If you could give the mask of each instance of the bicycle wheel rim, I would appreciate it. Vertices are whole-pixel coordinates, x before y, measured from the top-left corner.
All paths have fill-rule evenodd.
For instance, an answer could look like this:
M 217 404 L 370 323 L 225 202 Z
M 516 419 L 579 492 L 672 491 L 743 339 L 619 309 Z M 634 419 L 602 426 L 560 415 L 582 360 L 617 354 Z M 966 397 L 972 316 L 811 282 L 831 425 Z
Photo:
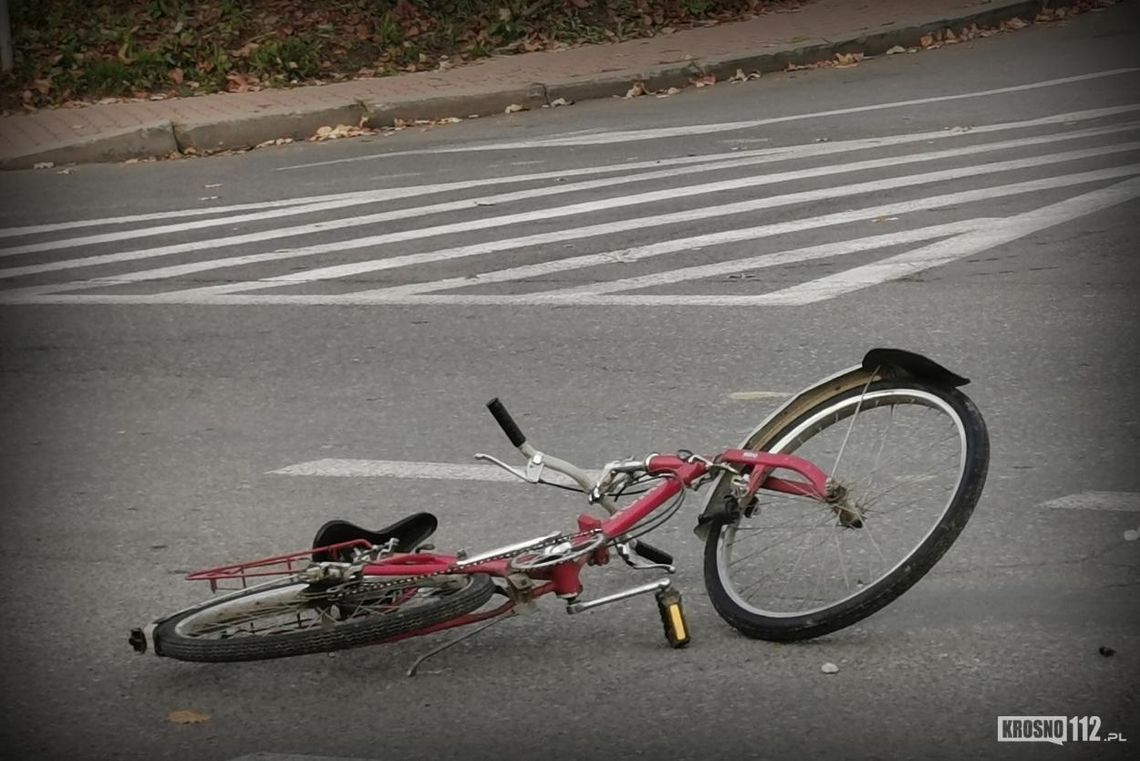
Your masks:
M 717 573 L 730 600 L 749 614 L 774 619 L 810 617 L 849 603 L 894 575 L 927 544 L 951 511 L 962 489 L 969 455 L 967 427 L 960 412 L 942 395 L 920 388 L 892 386 L 858 391 L 827 401 L 776 436 L 766 451 L 803 455 L 849 489 L 849 500 L 863 511 L 862 528 L 844 526 L 830 506 L 805 499 L 764 494 L 756 517 L 742 517 L 720 528 L 716 551 Z M 924 415 L 936 431 L 935 445 L 926 448 L 902 447 L 904 452 L 923 453 L 937 461 L 938 467 L 913 473 L 909 485 L 938 482 L 922 488 L 938 498 L 925 500 L 924 510 L 901 510 L 881 503 L 885 497 L 895 491 L 894 503 L 908 504 L 905 478 L 901 483 L 879 478 L 882 466 L 897 454 L 887 452 L 887 434 L 898 423 L 906 424 L 898 410 Z M 901 549 L 883 550 L 884 529 L 905 514 L 920 517 L 902 530 Z M 877 450 L 863 446 L 868 421 L 885 427 Z M 761 566 L 760 578 L 741 583 L 742 563 L 765 554 L 765 558 L 752 564 Z M 846 474 L 856 472 L 869 450 L 874 458 L 866 485 Z M 822 549 L 814 572 L 803 562 L 809 552 Z M 884 487 L 876 499 L 875 487 Z M 818 438 L 829 433 L 829 441 Z
M 228 640 L 237 637 L 279 637 L 358 624 L 374 617 L 398 611 L 406 612 L 418 604 L 440 599 L 435 593 L 442 588 L 411 585 L 381 592 L 365 590 L 345 595 L 333 596 L 305 582 L 273 586 L 260 592 L 210 605 L 181 617 L 173 626 L 174 633 L 182 638 Z

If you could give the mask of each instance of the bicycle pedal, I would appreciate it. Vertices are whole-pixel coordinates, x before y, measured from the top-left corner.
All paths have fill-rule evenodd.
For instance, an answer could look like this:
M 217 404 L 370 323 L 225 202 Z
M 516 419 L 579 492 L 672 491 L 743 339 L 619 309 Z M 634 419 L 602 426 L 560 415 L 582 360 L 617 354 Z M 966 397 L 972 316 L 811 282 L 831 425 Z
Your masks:
M 659 591 L 655 596 L 664 628 L 666 639 L 672 648 L 682 648 L 690 643 L 690 635 L 682 605 L 682 596 L 676 589 L 668 588 Z
M 674 558 L 670 553 L 653 546 L 642 540 L 638 539 L 630 541 L 632 551 L 642 558 L 658 566 L 672 566 L 674 562 Z

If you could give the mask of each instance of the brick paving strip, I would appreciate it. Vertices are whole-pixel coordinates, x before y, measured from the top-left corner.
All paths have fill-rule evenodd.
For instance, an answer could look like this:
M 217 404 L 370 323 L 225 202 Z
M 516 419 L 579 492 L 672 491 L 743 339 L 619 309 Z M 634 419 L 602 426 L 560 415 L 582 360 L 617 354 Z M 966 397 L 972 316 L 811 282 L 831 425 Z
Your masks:
M 246 149 L 277 138 L 307 139 L 323 126 L 391 127 L 397 118 L 406 121 L 502 113 L 511 103 L 533 108 L 561 98 L 573 101 L 624 95 L 635 81 L 642 80 L 650 90 L 687 86 L 694 77 L 713 73 L 721 81 L 738 71 L 768 73 L 832 58 L 838 53 L 882 54 L 895 45 L 916 46 L 923 35 L 950 28 L 956 31 L 975 23 L 984 28 L 1017 17 L 1031 23 L 1042 7 L 1040 0 L 816 0 L 794 13 L 769 13 L 755 19 L 679 31 L 669 36 L 492 58 L 443 71 L 420 72 L 316 86 L 149 101 L 130 101 L 41 111 L 0 118 L 0 169 L 30 168 L 39 163 L 69 164 L 168 156 L 173 153 Z M 1053 0 L 1051 7 L 1071 5 L 1073 0 Z

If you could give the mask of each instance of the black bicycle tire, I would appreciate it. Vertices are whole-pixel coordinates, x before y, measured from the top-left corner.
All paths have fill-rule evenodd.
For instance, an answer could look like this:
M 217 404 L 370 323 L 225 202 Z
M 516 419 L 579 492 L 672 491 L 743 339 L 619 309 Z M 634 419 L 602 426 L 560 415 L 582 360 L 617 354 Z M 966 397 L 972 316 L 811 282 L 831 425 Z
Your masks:
M 910 390 L 924 391 L 940 398 L 952 407 L 961 420 L 966 434 L 966 463 L 954 497 L 931 533 L 891 572 L 877 580 L 860 593 L 821 610 L 797 616 L 765 616 L 746 609 L 733 600 L 720 576 L 718 558 L 718 542 L 728 523 L 723 520 L 712 525 L 706 539 L 703 568 L 706 588 L 714 608 L 725 621 L 748 637 L 781 642 L 810 639 L 845 628 L 877 612 L 908 590 L 932 569 L 958 537 L 973 512 L 985 484 L 989 459 L 989 443 L 986 425 L 976 405 L 959 389 L 907 380 L 885 380 L 870 384 L 867 391 L 893 390 L 903 392 Z M 765 438 L 764 449 L 822 409 L 864 392 L 862 386 L 828 396 Z
M 373 644 L 450 620 L 475 610 L 488 601 L 495 591 L 495 586 L 488 574 L 467 575 L 470 582 L 466 587 L 446 596 L 437 598 L 430 603 L 380 616 L 372 616 L 339 624 L 330 631 L 302 630 L 262 637 L 238 637 L 222 640 L 201 639 L 182 635 L 177 630 L 178 623 L 189 616 L 198 614 L 216 605 L 227 604 L 231 600 L 221 601 L 175 615 L 161 622 L 154 630 L 153 639 L 156 654 L 178 660 L 197 662 L 234 662 L 264 660 L 335 651 Z M 263 590 L 251 589 L 250 594 L 263 594 Z

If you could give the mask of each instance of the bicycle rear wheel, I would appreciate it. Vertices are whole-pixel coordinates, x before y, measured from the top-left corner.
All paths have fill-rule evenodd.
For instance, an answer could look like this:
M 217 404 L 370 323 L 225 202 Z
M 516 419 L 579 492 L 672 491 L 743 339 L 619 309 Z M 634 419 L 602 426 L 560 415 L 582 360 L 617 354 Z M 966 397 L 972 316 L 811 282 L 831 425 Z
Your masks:
M 989 456 L 988 436 L 982 416 L 970 399 L 956 389 L 909 380 L 882 380 L 827 397 L 759 442 L 748 442 L 749 448 L 804 457 L 828 473 L 847 493 L 838 505 L 763 491 L 755 512 L 714 523 L 706 540 L 704 568 L 707 589 L 716 610 L 728 623 L 750 637 L 781 641 L 805 639 L 832 632 L 867 617 L 898 597 L 928 572 L 957 538 L 972 512 L 984 486 Z M 729 493 L 729 477 L 720 480 L 711 499 L 719 500 Z
M 305 582 L 290 580 L 254 588 L 169 617 L 156 627 L 153 637 L 156 654 L 184 661 L 213 662 L 251 661 L 333 651 L 371 644 L 456 618 L 485 604 L 496 588 L 488 575 L 457 575 L 428 578 L 380 591 L 363 587 L 355 593 L 333 594 Z

